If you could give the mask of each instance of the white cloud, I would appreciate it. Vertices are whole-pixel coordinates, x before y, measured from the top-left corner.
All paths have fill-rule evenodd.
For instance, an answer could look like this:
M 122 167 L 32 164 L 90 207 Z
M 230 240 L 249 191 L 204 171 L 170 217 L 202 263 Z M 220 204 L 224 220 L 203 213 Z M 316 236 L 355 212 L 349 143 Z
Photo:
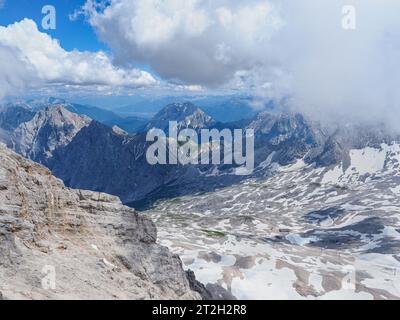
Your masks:
M 211 1 L 191 0 L 170 0 L 166 1 L 154 0 L 115 0 L 103 10 L 99 10 L 97 2 L 90 0 L 85 4 L 85 9 L 91 23 L 101 39 L 105 41 L 113 49 L 117 62 L 123 65 L 132 61 L 150 64 L 155 71 L 165 79 L 180 80 L 186 83 L 204 85 L 217 85 L 229 80 L 237 71 L 258 65 L 263 61 L 268 40 L 283 25 L 275 9 L 268 1 L 251 1 L 247 3 L 237 0 L 215 0 Z
M 356 9 L 357 24 L 355 30 L 343 30 L 342 25 L 342 8 L 350 1 L 320 1 L 304 0 L 300 2 L 287 0 L 282 2 L 283 19 L 288 22 L 273 44 L 280 56 L 278 63 L 281 68 L 289 77 L 280 82 L 288 87 L 287 93 L 292 97 L 290 105 L 316 118 L 325 120 L 338 119 L 345 121 L 354 120 L 368 122 L 384 121 L 392 126 L 398 128 L 397 119 L 400 119 L 400 92 L 397 88 L 400 81 L 400 21 L 397 16 L 400 11 L 400 2 L 395 0 L 351 0 Z
M 25 64 L 16 58 L 17 50 L 7 47 L 0 45 L 0 100 L 6 96 L 10 94 L 21 92 L 24 87 L 29 83 L 31 70 L 29 65 Z
M 24 65 L 26 70 L 26 76 L 33 78 L 42 84 L 64 84 L 86 86 L 91 86 L 95 85 L 104 86 L 125 86 L 130 88 L 155 85 L 157 82 L 150 73 L 136 69 L 122 68 L 118 68 L 113 65 L 109 57 L 103 51 L 95 52 L 65 51 L 60 45 L 58 41 L 52 38 L 48 35 L 39 31 L 34 21 L 27 19 L 21 21 L 5 27 L 0 26 L 0 45 L 4 48 L 8 48 L 8 54 L 11 50 L 13 54 L 12 60 L 18 60 L 20 65 Z M 10 77 L 5 76 L 3 67 L 0 71 L 3 80 Z M 2 60 L 5 65 L 7 60 Z
M 185 84 L 195 83 L 207 86 L 217 85 L 253 92 L 262 98 L 284 99 L 289 102 L 289 107 L 298 109 L 315 117 L 327 119 L 338 118 L 351 119 L 355 118 L 367 121 L 384 120 L 395 124 L 400 117 L 400 91 L 398 87 L 400 80 L 400 21 L 398 17 L 400 6 L 399 0 L 339 0 L 331 1 L 309 0 L 296 1 L 290 0 L 252 0 L 244 2 L 237 0 L 108 0 L 109 5 L 100 8 L 93 5 L 96 1 L 88 0 L 84 9 L 90 22 L 102 40 L 109 44 L 121 65 L 133 62 L 147 63 L 165 79 L 181 80 Z M 357 29 L 348 31 L 342 28 L 342 7 L 351 4 L 356 7 Z
M 195 92 L 201 92 L 205 91 L 205 88 L 199 85 L 174 85 L 170 87 L 172 88 L 171 89 L 178 91 Z
M 400 82 L 400 20 L 398 16 L 400 5 L 399 0 L 339 0 L 331 1 L 309 0 L 295 1 L 289 0 L 149 0 L 88 0 L 80 12 L 85 14 L 100 38 L 106 42 L 113 51 L 114 61 L 102 52 L 65 51 L 57 41 L 38 31 L 36 25 L 28 19 L 7 27 L 0 27 L 0 56 L 12 56 L 8 65 L 3 58 L 0 62 L 0 80 L 3 85 L 0 92 L 9 92 L 12 87 L 20 88 L 24 83 L 23 72 L 46 83 L 68 84 L 73 88 L 85 86 L 85 90 L 111 94 L 125 87 L 157 86 L 166 90 L 185 91 L 205 91 L 210 88 L 241 90 L 249 93 L 253 93 L 261 99 L 275 99 L 319 119 L 354 119 L 366 121 L 384 121 L 398 127 L 397 121 L 400 117 L 400 91 L 397 87 Z M 357 18 L 356 30 L 347 31 L 342 28 L 342 6 L 351 4 L 355 6 Z M 137 63 L 147 64 L 167 82 L 158 83 L 150 73 L 130 68 Z M 15 64 L 19 60 L 24 61 L 22 65 Z M 9 72 L 15 67 L 16 73 Z

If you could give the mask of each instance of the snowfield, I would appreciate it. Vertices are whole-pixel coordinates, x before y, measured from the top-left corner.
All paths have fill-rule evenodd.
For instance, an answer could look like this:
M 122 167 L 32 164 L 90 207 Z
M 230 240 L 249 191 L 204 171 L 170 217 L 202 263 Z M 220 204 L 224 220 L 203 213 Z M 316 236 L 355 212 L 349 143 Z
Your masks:
M 283 167 L 271 162 L 270 156 L 260 165 L 258 177 L 212 192 L 160 201 L 148 213 L 155 220 L 159 231 L 159 242 L 181 256 L 186 268 L 193 270 L 200 281 L 212 287 L 218 284 L 240 299 L 400 299 L 400 168 L 400 148 L 398 144 L 382 145 L 380 149 L 368 148 L 350 151 L 351 164 L 345 169 L 343 165 L 326 168 L 318 168 L 313 165 L 307 165 L 301 160 L 291 165 Z

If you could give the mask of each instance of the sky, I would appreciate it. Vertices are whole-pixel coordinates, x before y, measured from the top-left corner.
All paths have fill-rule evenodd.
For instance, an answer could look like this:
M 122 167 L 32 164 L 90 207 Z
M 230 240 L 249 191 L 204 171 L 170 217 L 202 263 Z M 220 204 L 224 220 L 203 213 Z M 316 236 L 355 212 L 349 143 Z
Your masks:
M 247 0 L 46 0 L 0 0 L 0 98 L 31 93 L 42 95 L 107 97 L 137 95 L 220 94 L 243 93 L 254 96 L 254 106 L 273 100 L 283 108 L 303 112 L 318 120 L 347 119 L 368 122 L 380 120 L 396 127 L 399 117 L 400 91 L 396 89 L 400 81 L 400 20 L 398 16 L 400 5 L 399 0 Z M 41 8 L 48 4 L 55 5 L 57 26 L 55 30 L 43 30 Z
M 98 40 L 92 27 L 82 19 L 78 19 L 72 22 L 69 18 L 69 15 L 74 13 L 76 9 L 81 7 L 85 2 L 85 0 L 59 0 L 55 1 L 47 0 L 5 0 L 0 14 L 0 25 L 5 26 L 24 19 L 29 18 L 36 22 L 41 32 L 47 33 L 54 38 L 59 39 L 62 47 L 66 50 L 71 50 L 76 49 L 83 51 L 88 50 L 93 51 L 104 50 L 109 50 L 105 44 Z M 41 12 L 43 7 L 50 4 L 55 6 L 57 15 L 56 18 L 57 25 L 55 30 L 44 30 L 40 28 L 42 20 L 44 16 Z

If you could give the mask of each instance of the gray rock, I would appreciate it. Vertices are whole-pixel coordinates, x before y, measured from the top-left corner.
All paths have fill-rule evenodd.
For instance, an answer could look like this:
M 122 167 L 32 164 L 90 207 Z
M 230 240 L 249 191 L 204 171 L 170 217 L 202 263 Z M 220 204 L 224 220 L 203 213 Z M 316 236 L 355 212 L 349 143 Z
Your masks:
M 206 128 L 210 127 L 217 122 L 213 119 L 202 110 L 193 104 L 188 102 L 186 103 L 176 103 L 170 104 L 164 108 L 158 113 L 154 116 L 152 120 L 148 123 L 144 130 L 146 132 L 154 128 L 163 130 L 168 135 L 169 123 L 171 121 L 176 121 L 178 124 L 178 130 L 185 128 L 199 129 Z
M 42 108 L 31 121 L 21 124 L 14 133 L 14 149 L 21 154 L 45 165 L 69 187 L 104 192 L 118 196 L 124 203 L 137 207 L 146 208 L 152 205 L 156 200 L 211 191 L 237 183 L 250 177 L 232 175 L 233 165 L 220 165 L 216 167 L 221 174 L 214 175 L 215 165 L 150 165 L 145 158 L 148 145 L 145 138 L 145 133 L 130 135 L 117 127 L 111 128 L 101 123 L 73 113 L 66 110 L 63 105 Z M 200 129 L 205 128 L 254 129 L 256 138 L 255 145 L 255 161 L 256 169 L 251 177 L 257 177 L 273 174 L 267 166 L 261 165 L 271 155 L 270 163 L 285 165 L 292 164 L 301 159 L 310 164 L 326 167 L 342 163 L 345 170 L 350 164 L 349 150 L 371 146 L 379 146 L 382 142 L 399 141 L 398 137 L 391 137 L 381 128 L 361 128 L 355 125 L 321 126 L 300 114 L 264 112 L 257 115 L 253 120 L 232 124 L 217 123 L 201 109 L 190 103 L 169 104 L 151 120 L 146 129 L 159 128 L 168 131 L 169 121 L 174 120 L 178 122 L 179 129 L 187 128 Z
M 206 288 L 211 294 L 211 300 L 237 300 L 237 298 L 230 292 L 218 284 L 209 284 L 211 283 L 207 284 Z
M 15 105 L 10 104 L 4 107 L 0 112 L 0 128 L 10 132 L 16 129 L 22 123 L 30 121 L 34 116 L 35 112 L 25 106 Z
M 201 296 L 203 300 L 212 300 L 212 296 L 213 297 L 211 292 L 207 290 L 205 286 L 196 280 L 194 272 L 191 270 L 187 270 L 186 272 L 189 280 L 190 287 L 193 291 L 198 292 Z
M 61 181 L 52 176 L 49 170 L 14 153 L 0 144 L 0 181 L 10 181 L 6 189 L 0 190 L 0 289 L 3 295 L 11 299 L 199 299 L 200 295 L 192 290 L 190 284 L 179 257 L 170 253 L 168 249 L 157 244 L 157 231 L 153 223 L 130 208 L 123 206 L 118 198 L 106 194 L 66 188 Z M 49 269 L 55 271 L 55 287 L 47 288 L 43 282 Z
M 75 114 L 67 110 L 61 105 L 55 105 L 43 109 L 36 113 L 30 121 L 21 123 L 15 130 L 12 135 L 9 145 L 16 151 L 22 155 L 35 161 L 41 163 L 46 164 L 49 158 L 51 158 L 53 153 L 58 147 L 67 145 L 83 127 L 87 126 L 92 121 L 88 117 Z

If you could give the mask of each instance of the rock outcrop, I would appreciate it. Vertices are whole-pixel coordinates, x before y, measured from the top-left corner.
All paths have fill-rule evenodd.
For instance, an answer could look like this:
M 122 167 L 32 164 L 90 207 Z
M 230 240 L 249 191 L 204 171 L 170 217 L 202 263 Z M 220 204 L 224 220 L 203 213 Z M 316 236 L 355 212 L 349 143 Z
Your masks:
M 34 111 L 23 106 L 15 105 L 10 105 L 5 106 L 4 108 L 0 108 L 0 128 L 9 132 L 11 132 L 14 130 L 22 123 L 30 121 L 35 115 Z
M 66 188 L 61 181 L 51 175 L 49 170 L 16 154 L 0 144 L 0 291 L 3 299 L 200 299 L 201 295 L 191 290 L 193 279 L 183 270 L 180 258 L 156 243 L 157 233 L 153 223 L 130 208 L 123 206 L 118 198 L 105 194 Z
M 174 103 L 168 105 L 155 115 L 151 121 L 147 125 L 144 130 L 146 132 L 154 128 L 163 130 L 166 133 L 168 133 L 170 121 L 177 121 L 178 130 L 187 128 L 196 129 L 201 129 L 210 127 L 217 123 L 216 121 L 203 111 L 192 103 L 187 102 L 185 103 Z
M 8 145 L 22 155 L 39 163 L 46 164 L 48 160 L 56 149 L 69 143 L 82 128 L 90 124 L 91 119 L 85 116 L 76 114 L 69 111 L 62 105 L 47 107 L 37 112 L 31 120 L 20 124 L 14 131 L 12 135 L 12 142 Z

